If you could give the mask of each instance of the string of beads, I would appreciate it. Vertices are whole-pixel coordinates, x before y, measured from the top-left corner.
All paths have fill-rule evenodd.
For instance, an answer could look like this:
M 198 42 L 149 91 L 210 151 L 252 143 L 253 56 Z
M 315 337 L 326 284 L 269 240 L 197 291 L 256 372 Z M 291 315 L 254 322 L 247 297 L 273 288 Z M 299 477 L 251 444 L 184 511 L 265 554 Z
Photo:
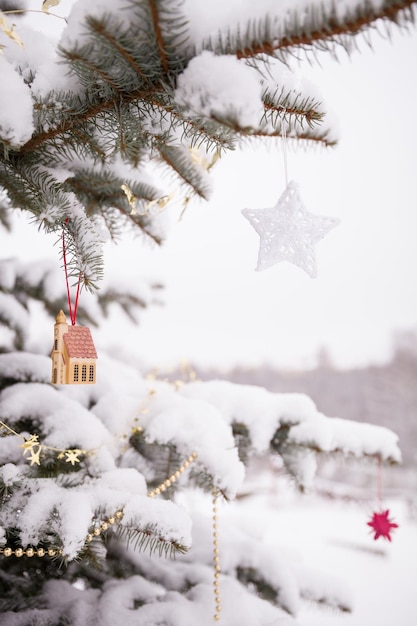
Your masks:
M 53 547 L 43 548 L 38 548 L 30 547 L 26 549 L 20 547 L 13 549 L 7 546 L 0 549 L 0 554 L 6 557 L 15 556 L 19 558 L 23 556 L 32 557 L 36 556 L 41 557 L 48 556 L 52 558 L 58 556 L 62 556 L 63 552 L 62 548 Z M 182 464 L 179 468 L 164 481 L 154 489 L 148 492 L 147 497 L 155 497 L 164 491 L 173 484 L 198 456 L 196 452 L 192 452 Z M 102 533 L 107 531 L 111 526 L 120 521 L 123 517 L 123 510 L 118 510 L 111 516 L 97 524 L 87 535 L 85 541 L 86 544 L 90 543 L 94 538 L 99 537 Z
M 220 563 L 218 533 L 217 510 L 218 489 L 214 487 L 212 492 L 213 530 L 213 544 L 214 590 L 215 609 L 214 620 L 219 622 L 220 618 L 221 605 L 219 586 L 219 579 L 221 570 Z M 30 547 L 26 549 L 20 547 L 13 549 L 7 546 L 0 549 L 0 553 L 5 557 L 9 557 L 14 556 L 18 558 L 25 556 L 30 558 L 35 556 L 39 557 L 43 557 L 47 556 L 51 558 L 62 556 L 63 551 L 62 548 L 51 547 L 45 548 L 36 548 Z M 159 495 L 177 481 L 182 474 L 197 458 L 197 453 L 193 452 L 182 464 L 179 468 L 164 481 L 154 489 L 148 492 L 147 496 L 151 498 Z M 89 544 L 116 523 L 121 521 L 123 517 L 123 510 L 117 510 L 113 515 L 98 523 L 87 535 L 85 539 L 85 545 Z
M 47 548 L 36 548 L 30 547 L 25 550 L 20 547 L 14 550 L 9 547 L 5 547 L 0 549 L 0 554 L 2 554 L 6 557 L 15 556 L 19 558 L 23 556 L 32 557 L 36 556 L 41 557 L 48 556 L 52 558 L 63 554 L 61 549 L 51 547 Z
M 214 487 L 212 492 L 213 516 L 213 555 L 214 577 L 213 585 L 214 585 L 215 612 L 214 617 L 215 622 L 220 620 L 221 604 L 219 586 L 219 581 L 221 570 L 220 563 L 219 548 L 218 533 L 217 510 L 218 489 Z

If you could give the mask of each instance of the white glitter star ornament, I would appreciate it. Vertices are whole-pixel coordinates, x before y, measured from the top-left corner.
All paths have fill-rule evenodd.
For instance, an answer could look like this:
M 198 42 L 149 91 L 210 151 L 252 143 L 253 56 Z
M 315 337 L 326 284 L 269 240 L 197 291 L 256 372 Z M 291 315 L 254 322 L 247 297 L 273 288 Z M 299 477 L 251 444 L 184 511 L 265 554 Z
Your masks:
M 249 221 L 261 238 L 258 256 L 257 271 L 264 270 L 282 261 L 289 261 L 302 269 L 312 278 L 317 277 L 317 272 L 314 246 L 333 228 L 339 223 L 339 219 L 314 215 L 306 210 L 300 196 L 297 183 L 290 181 L 274 207 L 263 209 L 243 209 L 242 213 Z

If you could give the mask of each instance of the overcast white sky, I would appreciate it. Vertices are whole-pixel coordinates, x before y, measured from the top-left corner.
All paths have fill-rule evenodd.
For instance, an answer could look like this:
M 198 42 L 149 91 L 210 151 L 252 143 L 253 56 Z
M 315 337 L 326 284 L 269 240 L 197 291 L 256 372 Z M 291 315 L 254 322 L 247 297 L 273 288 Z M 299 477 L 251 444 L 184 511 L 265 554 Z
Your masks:
M 293 148 L 288 155 L 289 177 L 299 183 L 306 208 L 313 213 L 338 217 L 342 222 L 317 245 L 318 278 L 312 280 L 301 269 L 284 262 L 262 272 L 255 272 L 259 237 L 241 213 L 241 208 L 262 208 L 273 205 L 285 187 L 283 157 L 280 148 L 250 148 L 222 159 L 214 172 L 215 192 L 210 203 L 191 205 L 181 222 L 174 224 L 169 240 L 163 249 L 137 255 L 136 263 L 148 273 L 161 269 L 167 284 L 167 307 L 148 313 L 137 333 L 137 349 L 157 364 L 183 358 L 205 365 L 256 364 L 262 362 L 288 367 L 311 366 L 318 350 L 325 345 L 337 365 L 346 366 L 382 361 L 389 356 L 393 331 L 417 328 L 417 190 L 416 186 L 417 134 L 414 113 L 417 96 L 417 36 L 393 32 L 393 44 L 374 35 L 374 53 L 361 44 L 362 54 L 355 53 L 350 61 L 343 54 L 340 64 L 327 59 L 323 68 L 306 69 L 320 86 L 328 104 L 338 115 L 341 138 L 338 148 L 328 151 Z
M 374 51 L 369 50 L 364 42 L 350 60 L 342 53 L 340 63 L 324 58 L 322 68 L 299 67 L 318 84 L 328 105 L 339 118 L 341 141 L 337 148 L 326 151 L 289 146 L 288 162 L 289 178 L 297 181 L 307 210 L 317 214 L 338 217 L 342 222 L 317 245 L 318 277 L 313 280 L 295 266 L 283 262 L 263 272 L 255 272 L 259 237 L 241 213 L 241 209 L 271 207 L 285 188 L 283 157 L 280 147 L 250 147 L 222 158 L 214 171 L 214 193 L 210 203 L 193 203 L 178 223 L 174 215 L 170 237 L 162 249 L 140 249 L 140 243 L 121 245 L 106 252 L 106 270 L 133 273 L 138 269 L 146 275 L 161 277 L 166 284 L 166 307 L 151 310 L 143 316 L 141 326 L 130 334 L 128 345 L 147 362 L 164 366 L 185 358 L 199 365 L 229 366 L 234 364 L 253 365 L 263 362 L 284 367 L 312 366 L 318 349 L 325 345 L 337 365 L 346 366 L 382 361 L 389 353 L 393 331 L 417 327 L 417 189 L 416 185 L 417 131 L 414 118 L 417 99 L 417 33 L 403 35 L 393 28 L 393 43 L 373 35 Z M 96 339 L 107 346 L 116 341 L 114 333 L 106 326 Z

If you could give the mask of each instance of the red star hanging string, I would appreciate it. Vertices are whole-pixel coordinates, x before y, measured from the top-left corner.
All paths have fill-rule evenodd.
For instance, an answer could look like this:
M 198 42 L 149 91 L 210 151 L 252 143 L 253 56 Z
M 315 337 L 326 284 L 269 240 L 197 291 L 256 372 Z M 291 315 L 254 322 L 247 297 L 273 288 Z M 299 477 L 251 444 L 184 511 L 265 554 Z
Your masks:
M 374 530 L 374 541 L 381 537 L 391 542 L 391 538 L 390 534 L 394 528 L 398 528 L 398 525 L 389 518 L 390 513 L 389 509 L 382 511 L 382 476 L 381 459 L 379 456 L 378 461 L 378 480 L 377 493 L 380 511 L 381 512 L 374 512 L 372 518 L 367 524 L 369 526 Z

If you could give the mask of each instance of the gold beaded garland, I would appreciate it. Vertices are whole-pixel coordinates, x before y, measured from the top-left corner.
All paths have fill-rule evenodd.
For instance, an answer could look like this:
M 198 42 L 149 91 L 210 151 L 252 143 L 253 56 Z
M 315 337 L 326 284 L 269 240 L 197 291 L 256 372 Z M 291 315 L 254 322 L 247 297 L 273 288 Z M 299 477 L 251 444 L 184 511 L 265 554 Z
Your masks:
M 154 497 L 159 495 L 172 485 L 198 456 L 196 452 L 193 452 L 173 474 L 162 483 L 152 490 L 147 493 L 148 497 Z M 96 537 L 100 536 L 102 532 L 108 531 L 109 527 L 119 521 L 123 518 L 123 511 L 119 510 L 110 517 L 102 521 L 99 525 L 94 527 L 91 533 L 89 533 L 86 537 L 85 543 L 90 543 Z
M 218 535 L 217 508 L 218 489 L 214 486 L 212 493 L 212 500 L 213 508 L 212 506 L 213 518 L 213 556 L 214 578 L 213 584 L 214 590 L 214 595 L 215 609 L 214 620 L 219 622 L 220 618 L 221 605 L 219 585 L 219 579 L 221 570 L 220 563 Z
M 50 547 L 46 550 L 42 548 L 35 549 L 31 547 L 25 550 L 22 548 L 16 548 L 14 551 L 9 547 L 0 548 L 0 554 L 7 557 L 14 555 L 19 558 L 23 556 L 32 557 L 36 555 L 41 558 L 47 554 L 50 558 L 58 555 L 62 555 L 62 549 L 58 549 Z M 198 456 L 196 452 L 193 452 L 173 474 L 157 487 L 147 493 L 148 497 L 153 497 L 158 495 L 172 485 Z M 123 511 L 117 510 L 112 516 L 102 521 L 89 532 L 84 540 L 86 544 L 91 543 L 95 537 L 99 537 L 102 533 L 107 531 L 110 527 L 123 518 Z
M 37 435 L 31 435 L 29 439 L 11 429 L 8 425 L 0 421 L 0 428 L 4 428 L 11 434 L 16 435 L 22 438 L 24 442 L 22 445 L 24 455 L 29 451 L 33 454 L 36 447 L 36 455 L 40 455 L 41 448 L 42 449 L 58 452 L 57 458 L 69 457 L 66 460 L 72 464 L 80 461 L 78 457 L 81 454 L 87 456 L 95 452 L 78 449 L 59 449 L 44 445 L 39 443 Z M 28 548 L 25 550 L 19 547 L 14 550 L 8 546 L 0 547 L 0 554 L 6 557 L 15 556 L 19 558 L 23 556 L 31 557 L 36 556 L 43 558 L 47 554 L 50 558 L 63 554 L 62 548 Z M 162 483 L 147 494 L 151 498 L 159 495 L 172 485 L 198 456 L 194 451 L 173 474 Z M 123 511 L 118 510 L 113 515 L 96 526 L 87 535 L 85 539 L 85 544 L 91 543 L 95 537 L 99 537 L 102 532 L 106 532 L 110 527 L 123 518 Z M 142 432 L 143 428 L 136 423 L 131 432 Z M 155 389 L 151 388 L 148 393 L 151 397 L 156 393 Z M 31 460 L 31 465 L 35 462 L 41 464 L 37 457 Z M 145 414 L 149 411 L 143 407 L 140 412 Z M 135 417 L 135 423 L 139 419 Z
M 189 465 L 195 461 L 198 456 L 196 452 L 193 452 L 174 473 L 170 476 L 162 483 L 159 486 L 148 492 L 148 497 L 153 497 L 163 492 L 174 483 L 189 466 Z
M 67 457 L 65 460 L 73 465 L 80 462 L 79 455 L 87 456 L 94 454 L 94 450 L 68 449 L 61 449 L 50 447 L 40 443 L 38 439 L 38 435 L 30 435 L 29 439 L 20 434 L 15 431 L 2 421 L 0 421 L 0 429 L 4 429 L 10 434 L 16 435 L 22 439 L 24 443 L 19 447 L 23 448 L 24 457 L 28 452 L 32 455 L 29 459 L 32 465 L 35 463 L 40 465 L 39 457 L 42 450 L 49 450 L 58 453 L 57 458 L 60 459 Z M 19 558 L 23 556 L 33 557 L 34 556 L 43 557 L 47 554 L 50 558 L 63 553 L 62 548 L 57 549 L 51 547 L 45 550 L 44 548 L 28 548 L 25 550 L 21 547 L 14 549 L 7 546 L 0 548 L 0 555 L 7 557 L 14 555 Z M 173 474 L 157 487 L 147 493 L 148 497 L 153 497 L 159 495 L 172 485 L 198 456 L 194 451 Z M 87 535 L 85 539 L 85 544 L 91 543 L 95 537 L 99 536 L 111 526 L 123 518 L 123 511 L 119 510 L 107 519 L 102 521 L 99 526 L 94 527 Z M 138 423 L 138 416 L 134 419 L 135 425 L 132 429 L 133 433 L 138 432 L 142 432 L 143 428 Z M 152 397 L 157 391 L 153 388 L 149 388 L 149 396 Z M 148 413 L 148 409 L 142 405 L 140 412 L 144 414 Z M 175 388 L 179 389 L 181 381 L 176 381 Z M 190 380 L 195 379 L 195 375 L 190 375 Z
M 0 554 L 3 554 L 4 557 L 10 557 L 14 555 L 18 558 L 25 556 L 30 558 L 35 556 L 42 557 L 46 554 L 51 557 L 62 554 L 62 549 L 49 548 L 47 552 L 42 548 L 37 549 L 30 547 L 25 550 L 23 548 L 19 547 L 14 550 L 8 546 L 4 548 L 0 548 Z
M 215 609 L 215 613 L 213 617 L 214 621 L 220 621 L 221 603 L 219 585 L 219 579 L 221 570 L 220 563 L 218 533 L 217 510 L 218 489 L 214 487 L 212 492 L 213 534 L 213 558 L 214 578 L 213 582 Z M 42 548 L 35 549 L 30 547 L 25 550 L 21 548 L 17 548 L 13 551 L 10 547 L 0 548 L 0 554 L 6 557 L 14 555 L 19 558 L 23 556 L 32 557 L 36 554 L 39 557 L 44 557 L 46 553 L 51 558 L 62 554 L 62 549 L 56 549 L 51 547 L 46 550 Z M 155 497 L 172 485 L 198 456 L 194 451 L 173 474 L 157 487 L 147 493 L 148 497 Z M 95 537 L 99 536 L 117 522 L 123 518 L 123 511 L 119 510 L 105 520 L 104 520 L 89 533 L 86 535 L 85 544 L 91 543 Z

